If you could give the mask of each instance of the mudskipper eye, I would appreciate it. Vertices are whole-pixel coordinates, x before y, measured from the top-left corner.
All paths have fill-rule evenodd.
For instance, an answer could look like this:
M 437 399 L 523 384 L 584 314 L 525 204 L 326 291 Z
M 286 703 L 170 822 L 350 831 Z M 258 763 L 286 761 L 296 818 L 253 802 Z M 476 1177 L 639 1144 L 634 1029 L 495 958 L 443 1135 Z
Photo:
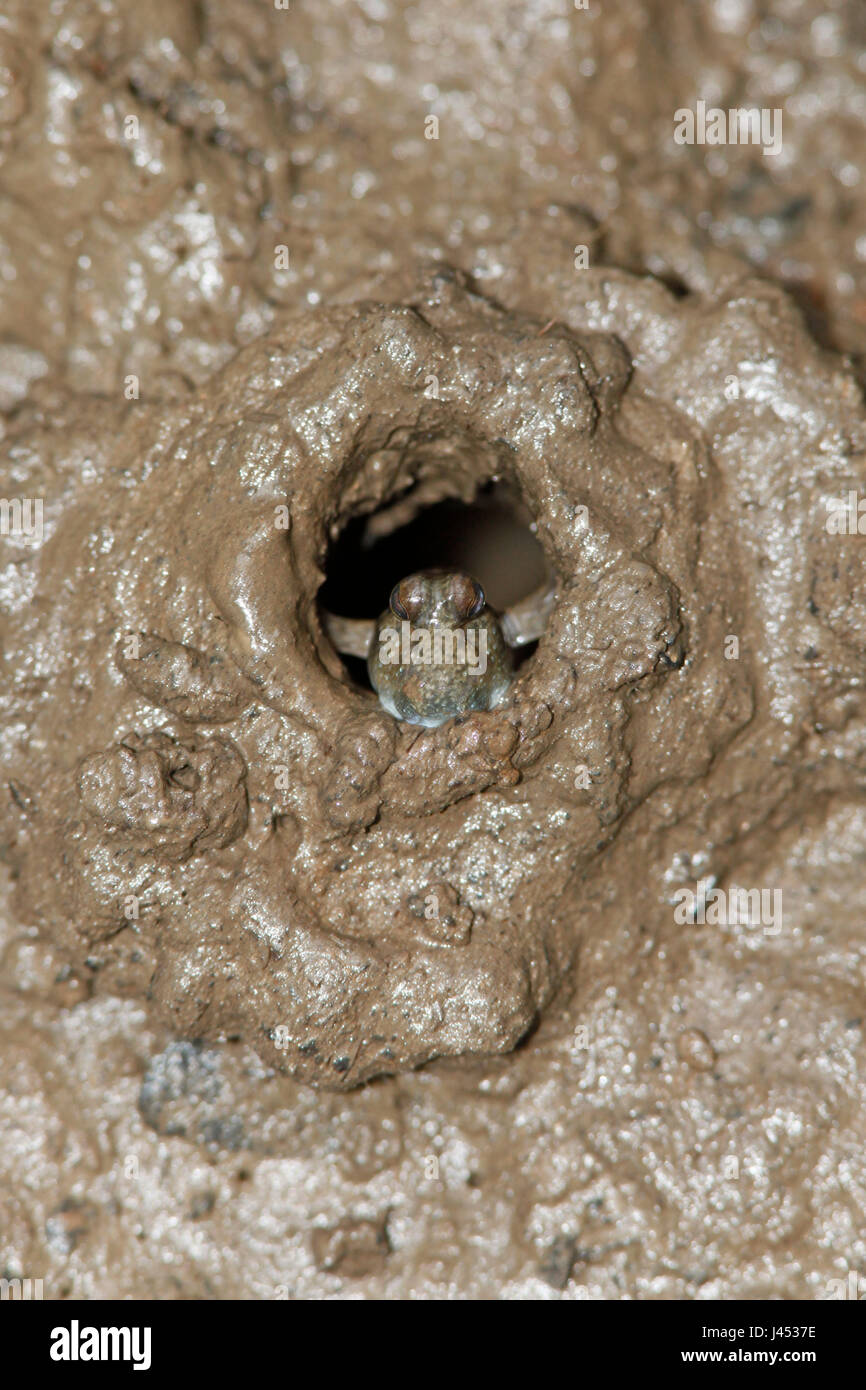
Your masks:
M 480 584 L 470 576 L 463 573 L 457 573 L 452 576 L 449 587 L 451 597 L 460 620 L 465 621 L 478 615 L 484 608 L 486 601 L 484 592 Z
M 479 583 L 473 580 L 472 583 L 474 594 L 472 598 L 468 613 L 470 618 L 479 614 L 485 606 L 486 600 L 483 589 Z
M 389 599 L 389 606 L 391 610 L 396 616 L 402 620 L 409 620 L 409 613 L 401 596 L 402 582 L 394 586 Z

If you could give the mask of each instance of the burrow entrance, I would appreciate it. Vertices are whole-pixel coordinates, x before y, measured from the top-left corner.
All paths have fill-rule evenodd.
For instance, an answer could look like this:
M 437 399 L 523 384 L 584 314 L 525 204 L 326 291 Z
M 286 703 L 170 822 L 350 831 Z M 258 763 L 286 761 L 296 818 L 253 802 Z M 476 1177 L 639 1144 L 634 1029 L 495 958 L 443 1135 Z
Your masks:
M 333 613 L 350 618 L 374 618 L 386 607 L 392 587 L 409 573 L 429 567 L 453 567 L 467 571 L 481 582 L 490 604 L 500 612 L 544 584 L 551 574 L 530 513 L 513 490 L 501 483 L 490 483 L 481 488 L 471 503 L 449 498 L 416 511 L 409 497 L 393 500 L 378 511 L 351 519 L 331 545 L 325 563 L 326 580 L 317 594 L 321 604 Z M 355 681 L 370 688 L 364 662 L 344 655 L 342 659 Z M 526 659 L 534 649 L 534 643 L 518 652 L 518 660 Z

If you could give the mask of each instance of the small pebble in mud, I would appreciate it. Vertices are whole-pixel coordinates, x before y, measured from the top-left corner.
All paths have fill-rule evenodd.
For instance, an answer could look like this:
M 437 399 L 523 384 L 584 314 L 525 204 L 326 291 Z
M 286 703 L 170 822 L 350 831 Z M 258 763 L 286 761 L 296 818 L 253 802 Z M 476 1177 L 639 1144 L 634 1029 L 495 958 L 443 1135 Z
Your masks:
M 189 1219 L 196 1221 L 201 1220 L 210 1215 L 216 1205 L 216 1195 L 211 1189 L 197 1194 L 192 1199 L 189 1210 Z
M 692 1069 L 698 1071 L 711 1071 L 716 1062 L 717 1055 L 712 1045 L 704 1033 L 697 1029 L 686 1029 L 679 1036 L 677 1043 L 677 1051 L 679 1058 L 683 1061 Z
M 474 916 L 472 910 L 461 902 L 458 894 L 450 884 L 440 882 L 433 885 L 427 890 L 411 895 L 408 901 L 409 912 L 421 923 L 424 934 L 432 940 L 445 946 L 466 945 L 470 939 Z
M 183 1040 L 171 1043 L 165 1050 L 152 1058 L 139 1092 L 138 1107 L 144 1122 L 158 1134 L 186 1136 L 208 1126 L 207 1133 L 202 1135 L 206 1143 L 214 1140 L 215 1111 L 222 1087 L 220 1055 L 200 1042 Z
M 97 1216 L 97 1209 L 92 1203 L 79 1198 L 69 1197 L 47 1217 L 45 1228 L 46 1241 L 50 1248 L 62 1255 L 67 1255 L 74 1251 L 80 1242 L 89 1232 Z
M 357 1220 L 347 1219 L 334 1227 L 314 1230 L 313 1235 L 313 1252 L 318 1269 L 351 1278 L 361 1278 L 380 1273 L 391 1248 L 387 1233 L 386 1219 L 376 1220 Z
M 577 1237 L 563 1233 L 555 1238 L 545 1252 L 539 1265 L 539 1274 L 552 1287 L 558 1290 L 564 1290 L 570 1280 L 574 1266 L 578 1258 Z

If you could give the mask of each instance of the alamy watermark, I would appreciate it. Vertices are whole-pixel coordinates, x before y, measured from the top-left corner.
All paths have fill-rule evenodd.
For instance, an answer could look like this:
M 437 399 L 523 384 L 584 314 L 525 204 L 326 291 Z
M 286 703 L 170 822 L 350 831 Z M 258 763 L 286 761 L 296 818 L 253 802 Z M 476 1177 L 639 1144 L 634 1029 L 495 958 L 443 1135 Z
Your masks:
M 73 1319 L 68 1327 L 60 1325 L 52 1329 L 49 1356 L 54 1361 L 116 1361 L 130 1362 L 134 1371 L 150 1369 L 151 1363 L 152 1328 L 146 1326 L 81 1326 L 77 1319 Z
M 849 490 L 846 496 L 827 500 L 827 518 L 824 527 L 829 534 L 856 535 L 866 535 L 866 497 L 861 496 L 854 490 Z
M 727 890 L 715 888 L 713 878 L 697 880 L 696 891 L 688 887 L 681 887 L 672 895 L 675 903 L 674 920 L 678 924 L 760 927 L 765 935 L 777 935 L 782 929 L 782 889 L 754 888 L 748 889 L 734 885 Z
M 782 150 L 782 108 L 767 108 L 747 107 L 725 110 L 715 107 L 708 107 L 706 101 L 698 100 L 695 109 L 679 108 L 674 113 L 674 141 L 678 144 L 718 146 L 744 144 L 760 145 L 764 156 L 777 156 Z
M 0 498 L 0 536 L 6 536 L 18 539 L 27 539 L 41 542 L 44 534 L 44 521 L 43 516 L 44 506 L 42 498 Z
M 413 627 L 409 621 L 403 620 L 399 631 L 393 627 L 387 627 L 380 634 L 380 663 L 387 665 L 465 665 L 472 675 L 485 674 L 487 667 L 487 631 L 483 628 Z
M 866 1279 L 855 1270 L 849 1270 L 846 1278 L 833 1278 L 826 1280 L 824 1287 L 831 1300 L 838 1301 L 866 1301 Z
M 43 1301 L 43 1278 L 0 1278 L 0 1301 Z

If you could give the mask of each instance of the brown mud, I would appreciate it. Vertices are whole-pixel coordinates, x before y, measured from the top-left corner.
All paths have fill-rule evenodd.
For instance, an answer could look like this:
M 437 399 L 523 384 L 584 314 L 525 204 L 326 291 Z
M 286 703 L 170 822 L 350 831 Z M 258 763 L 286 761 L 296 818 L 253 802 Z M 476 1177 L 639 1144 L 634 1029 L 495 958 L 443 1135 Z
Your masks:
M 294 4 L 289 12 L 228 0 L 200 5 L 14 6 L 0 25 L 0 372 L 4 495 L 44 501 L 44 535 L 3 539 L 2 599 L 4 799 L 0 808 L 9 902 L 0 958 L 0 1275 L 44 1278 L 47 1297 L 826 1297 L 831 1281 L 864 1264 L 863 696 L 866 580 L 862 537 L 828 531 L 828 506 L 864 486 L 866 419 L 859 379 L 866 327 L 861 167 L 866 77 L 860 8 L 738 4 L 517 7 Z M 342 535 L 362 518 L 384 542 L 440 504 L 488 497 L 492 487 L 513 498 L 561 585 L 550 626 L 497 709 L 429 730 L 396 723 L 327 642 L 317 607 Z M 675 145 L 672 115 L 698 98 L 783 109 L 783 152 Z M 783 904 L 760 922 L 682 920 L 677 894 L 701 881 Z M 502 556 L 478 557 L 502 583 Z

